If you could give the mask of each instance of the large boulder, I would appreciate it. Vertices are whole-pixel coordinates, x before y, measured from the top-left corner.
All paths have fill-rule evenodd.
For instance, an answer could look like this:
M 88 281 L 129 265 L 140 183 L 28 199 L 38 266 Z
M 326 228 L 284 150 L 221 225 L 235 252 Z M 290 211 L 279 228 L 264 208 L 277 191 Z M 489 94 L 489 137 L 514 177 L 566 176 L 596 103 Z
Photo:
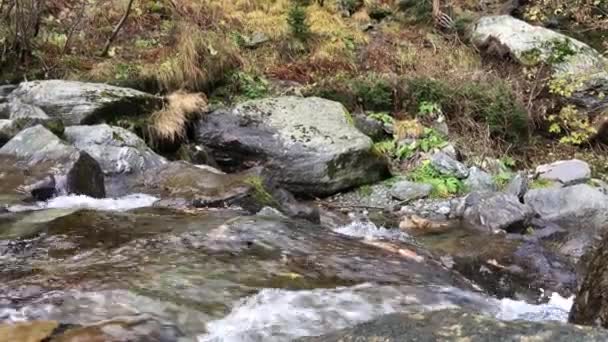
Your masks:
M 529 341 L 545 342 L 598 341 L 606 341 L 608 337 L 608 332 L 603 329 L 570 325 L 558 322 L 500 321 L 494 318 L 460 309 L 446 309 L 421 313 L 398 313 L 386 315 L 369 322 L 322 336 L 302 338 L 296 341 L 303 342 L 369 342 L 426 341 L 466 341 L 471 342 L 494 341 L 516 342 Z
M 128 182 L 134 181 L 136 177 L 146 171 L 166 163 L 166 159 L 156 153 L 148 147 L 144 141 L 135 134 L 123 128 L 110 126 L 105 124 L 90 126 L 71 126 L 66 128 L 64 134 L 65 139 L 79 149 L 88 153 L 99 163 L 106 177 L 107 192 L 112 195 L 123 195 L 128 189 Z
M 502 56 L 508 55 L 524 65 L 529 65 L 533 60 L 546 62 L 556 55 L 564 53 L 564 41 L 568 44 L 567 50 L 571 50 L 572 54 L 552 63 L 552 72 L 554 77 L 563 79 L 570 84 L 576 85 L 572 95 L 567 97 L 566 100 L 578 106 L 588 114 L 598 114 L 608 106 L 608 97 L 597 95 L 608 92 L 608 73 L 606 67 L 608 59 L 604 58 L 600 53 L 584 43 L 543 27 L 531 25 L 523 21 L 507 15 L 482 17 L 478 21 L 472 30 L 472 40 L 476 46 L 482 50 Z M 599 137 L 604 140 L 608 139 L 607 131 L 608 127 L 605 120 L 597 120 Z
M 528 223 L 533 215 L 532 209 L 528 206 L 521 203 L 517 197 L 511 194 L 501 193 L 489 194 L 471 193 L 466 200 L 467 206 L 464 212 L 464 223 L 472 227 L 493 232 L 498 232 L 502 230 L 509 232 L 521 232 L 525 230 Z
M 540 179 L 554 181 L 556 181 L 564 185 L 571 185 L 586 182 L 591 179 L 591 170 L 589 166 L 586 162 L 575 159 L 568 160 L 553 162 L 555 163 L 541 165 L 536 168 L 536 176 Z
M 197 142 L 211 148 L 217 162 L 225 168 L 232 169 L 245 165 L 265 164 L 282 186 L 295 193 L 310 196 L 320 196 L 329 195 L 345 189 L 380 180 L 388 172 L 384 162 L 371 152 L 372 141 L 352 125 L 348 112 L 340 103 L 315 97 L 305 98 L 288 96 L 246 102 L 238 105 L 230 111 L 216 111 L 205 116 L 199 121 L 196 136 Z
M 567 230 L 568 234 L 563 237 L 560 248 L 561 252 L 576 259 L 581 257 L 605 230 L 608 224 L 608 196 L 598 189 L 586 184 L 573 185 L 572 187 L 536 189 L 528 191 L 524 198 L 525 203 L 531 207 L 537 215 L 544 220 L 557 224 Z
M 118 116 L 133 116 L 148 113 L 162 106 L 162 98 L 132 89 L 112 86 L 104 84 L 57 80 L 44 80 L 40 81 L 23 82 L 7 96 L 10 104 L 18 100 L 21 104 L 30 105 L 38 108 L 51 117 L 61 119 L 65 125 L 91 124 Z
M 61 121 L 57 119 L 32 117 L 24 117 L 13 120 L 0 119 L 0 146 L 3 145 L 24 129 L 38 125 L 42 125 L 56 135 L 62 136 L 64 131 L 64 127 Z
M 587 272 L 576 297 L 569 318 L 570 322 L 577 324 L 586 325 L 600 326 L 604 328 L 608 328 L 608 238 L 604 237 L 598 248 L 593 252 L 591 257 L 587 266 Z
M 103 173 L 99 165 L 90 155 L 67 144 L 41 125 L 37 125 L 22 131 L 0 149 L 0 174 L 2 178 L 0 182 L 0 193 L 13 195 L 13 199 L 23 199 L 21 193 L 25 192 L 39 200 L 44 200 L 58 194 L 82 194 L 94 197 L 105 197 L 105 191 Z
M 164 199 L 169 199 L 169 203 L 183 203 L 187 206 L 196 207 L 217 207 L 238 206 L 252 212 L 256 212 L 267 206 L 275 208 L 291 217 L 303 218 L 315 222 L 319 222 L 319 211 L 315 208 L 298 203 L 290 193 L 275 187 L 270 180 L 266 178 L 261 167 L 234 174 L 227 174 L 207 166 L 203 167 L 193 165 L 183 161 L 164 163 L 157 167 L 146 170 L 140 177 L 140 181 L 132 187 L 130 191 L 137 191 L 144 192 L 159 196 Z

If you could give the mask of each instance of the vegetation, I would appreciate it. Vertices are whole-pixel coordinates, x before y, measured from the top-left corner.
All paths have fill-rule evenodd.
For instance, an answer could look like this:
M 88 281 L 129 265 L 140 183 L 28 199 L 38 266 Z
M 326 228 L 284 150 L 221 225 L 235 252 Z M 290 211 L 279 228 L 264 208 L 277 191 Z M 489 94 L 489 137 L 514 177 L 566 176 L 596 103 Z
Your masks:
M 425 161 L 418 167 L 408 173 L 408 177 L 411 181 L 428 184 L 432 186 L 431 196 L 438 197 L 448 197 L 452 195 L 458 194 L 465 190 L 464 184 L 457 177 L 443 175 L 433 168 L 429 161 Z

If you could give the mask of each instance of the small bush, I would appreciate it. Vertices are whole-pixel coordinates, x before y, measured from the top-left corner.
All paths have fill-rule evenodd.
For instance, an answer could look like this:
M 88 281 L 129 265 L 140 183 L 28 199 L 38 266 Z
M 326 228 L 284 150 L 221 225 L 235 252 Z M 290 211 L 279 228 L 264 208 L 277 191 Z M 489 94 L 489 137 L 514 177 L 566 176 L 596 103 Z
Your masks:
M 301 41 L 306 41 L 310 36 L 310 27 L 307 21 L 307 15 L 306 8 L 300 4 L 296 2 L 291 8 L 288 13 L 287 21 L 289 25 L 292 35 L 297 39 Z
M 359 106 L 366 110 L 375 111 L 392 111 L 394 106 L 393 103 L 393 88 L 390 82 L 378 74 L 372 73 L 360 76 L 340 75 L 320 81 L 308 90 L 308 95 L 313 95 L 329 99 L 340 102 L 346 106 L 351 111 L 355 109 Z
M 413 170 L 408 174 L 408 178 L 412 181 L 420 183 L 430 184 L 432 188 L 431 196 L 436 197 L 448 197 L 452 195 L 458 194 L 464 191 L 465 187 L 461 180 L 451 176 L 446 176 L 441 174 L 433 168 L 429 161 L 425 161 L 420 166 Z

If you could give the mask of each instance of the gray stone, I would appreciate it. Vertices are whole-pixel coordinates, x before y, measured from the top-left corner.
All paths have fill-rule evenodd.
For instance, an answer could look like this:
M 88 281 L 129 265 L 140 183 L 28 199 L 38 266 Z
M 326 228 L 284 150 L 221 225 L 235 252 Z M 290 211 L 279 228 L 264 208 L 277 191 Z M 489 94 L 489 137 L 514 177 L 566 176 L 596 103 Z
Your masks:
M 534 322 L 518 320 L 514 321 L 502 321 L 489 316 L 461 309 L 445 309 L 436 311 L 405 313 L 396 313 L 382 316 L 371 321 L 356 326 L 318 337 L 307 337 L 296 340 L 300 342 L 361 342 L 434 341 L 456 341 L 479 342 L 492 341 L 515 342 L 531 341 L 544 342 L 564 342 L 583 341 L 596 342 L 608 340 L 608 331 L 600 328 L 585 327 L 556 322 Z
M 44 119 L 48 119 L 49 117 L 43 110 L 36 106 L 24 103 L 20 100 L 16 98 L 12 98 L 8 103 L 8 108 L 9 118 L 13 120 L 17 119 L 26 118 Z
M 568 41 L 575 54 L 566 58 L 563 62 L 552 65 L 554 77 L 563 77 L 569 80 L 573 79 L 580 84 L 566 100 L 586 109 L 591 112 L 600 110 L 608 105 L 608 97 L 597 96 L 597 94 L 608 92 L 608 74 L 606 67 L 608 60 L 597 51 L 586 44 L 562 34 L 543 27 L 531 25 L 525 22 L 506 15 L 498 16 L 481 17 L 474 27 L 471 40 L 482 50 L 492 50 L 503 56 L 508 55 L 512 56 L 518 61 L 525 65 L 532 50 L 538 53 L 541 61 L 546 61 L 553 53 L 553 43 L 557 41 Z M 601 122 L 598 131 L 603 140 L 608 139 L 602 132 L 606 125 Z
M 400 181 L 393 185 L 390 191 L 391 195 L 396 198 L 402 201 L 407 202 L 418 199 L 428 197 L 432 190 L 432 186 L 429 184 L 418 183 L 407 181 Z
M 465 165 L 452 158 L 445 153 L 439 152 L 434 154 L 431 158 L 431 163 L 434 168 L 439 172 L 443 174 L 449 176 L 453 176 L 462 179 L 466 178 L 469 174 L 469 171 Z
M 361 114 L 353 114 L 354 123 L 356 128 L 366 135 L 370 137 L 374 141 L 380 141 L 384 140 L 387 136 L 384 126 L 384 124 L 380 121 Z
M 481 194 L 475 193 L 467 197 L 467 207 L 464 212 L 464 223 L 475 228 L 492 232 L 498 232 L 502 230 L 509 232 L 520 231 L 525 230 L 526 226 L 533 215 L 533 211 L 529 206 L 522 204 L 516 196 L 509 194 L 500 193 L 490 194 Z
M 270 39 L 265 33 L 261 32 L 256 32 L 251 35 L 251 37 L 246 37 L 245 42 L 245 46 L 249 48 L 256 48 L 265 43 L 269 41 L 270 41 Z
M 464 181 L 464 185 L 466 186 L 468 191 L 477 192 L 492 192 L 496 191 L 496 185 L 494 181 L 492 176 L 484 171 L 476 167 L 471 167 L 469 170 L 469 175 Z
M 105 175 L 108 194 L 115 196 L 125 195 L 128 190 L 128 183 L 135 180 L 137 176 L 145 171 L 166 163 L 166 159 L 160 156 L 150 149 L 143 140 L 133 133 L 123 128 L 110 126 L 106 124 L 88 126 L 71 126 L 66 128 L 64 133 L 65 139 L 79 149 L 88 153 L 99 163 Z
M 573 185 L 572 187 L 536 189 L 528 191 L 524 198 L 525 203 L 531 207 L 542 219 L 559 225 L 567 230 L 568 234 L 561 239 L 560 251 L 576 260 L 586 253 L 596 240 L 605 232 L 608 225 L 608 197 L 598 189 L 586 184 Z
M 553 52 L 551 42 L 567 40 L 577 53 L 563 62 L 554 66 L 556 72 L 560 74 L 579 74 L 596 73 L 603 70 L 606 59 L 598 52 L 586 44 L 562 34 L 540 26 L 533 26 L 523 21 L 507 15 L 483 17 L 478 20 L 473 30 L 472 39 L 477 46 L 482 47 L 487 44 L 489 39 L 495 39 L 506 48 L 519 62 L 526 63 L 526 54 L 535 49 L 539 52 L 541 60 L 546 60 Z
M 7 142 L 15 136 L 18 132 L 18 131 L 15 124 L 13 120 L 0 119 L 0 146 L 4 145 Z
M 0 86 L 0 102 L 2 102 L 1 99 L 6 97 L 18 86 L 14 85 L 4 85 Z
M 196 136 L 197 142 L 206 146 L 212 150 L 216 161 L 225 169 L 232 171 L 243 165 L 254 165 L 263 163 L 276 178 L 280 185 L 295 193 L 310 196 L 325 196 L 350 188 L 380 180 L 387 174 L 386 162 L 372 153 L 372 140 L 359 131 L 352 125 L 349 114 L 340 103 L 319 98 L 281 97 L 246 102 L 236 106 L 232 111 L 217 111 L 206 115 L 199 121 Z
M 442 147 L 440 151 L 446 154 L 450 157 L 455 160 L 458 160 L 459 158 L 459 153 L 455 146 L 451 143 L 448 143 L 446 146 Z
M 37 125 L 22 131 L 0 149 L 0 173 L 3 179 L 0 183 L 0 193 L 13 195 L 15 199 L 20 199 L 20 189 L 24 189 L 31 194 L 34 198 L 43 200 L 58 194 L 84 194 L 93 197 L 105 197 L 105 191 L 103 174 L 98 164 L 90 155 L 67 144 L 41 125 Z
M 523 173 L 519 172 L 509 182 L 505 191 L 508 193 L 513 195 L 517 197 L 521 200 L 523 200 L 524 196 L 528 190 L 529 186 L 528 177 Z
M 591 170 L 589 166 L 586 162 L 575 159 L 570 160 L 560 161 L 553 162 L 555 163 L 541 165 L 536 168 L 536 176 L 541 179 L 559 182 L 564 185 L 570 185 L 587 182 L 591 177 Z
M 112 86 L 104 84 L 57 80 L 22 82 L 9 96 L 9 102 L 20 100 L 23 104 L 38 107 L 49 116 L 55 118 L 60 118 L 65 125 L 91 124 L 110 118 L 118 116 L 136 115 L 148 113 L 162 106 L 162 99 L 152 95 L 132 89 Z

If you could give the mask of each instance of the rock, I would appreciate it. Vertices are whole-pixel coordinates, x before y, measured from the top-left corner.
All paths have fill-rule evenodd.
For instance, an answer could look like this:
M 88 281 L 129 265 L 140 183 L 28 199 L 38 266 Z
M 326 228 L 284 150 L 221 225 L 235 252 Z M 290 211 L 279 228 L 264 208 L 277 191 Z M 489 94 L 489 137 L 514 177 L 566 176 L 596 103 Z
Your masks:
M 472 40 L 479 48 L 507 49 L 503 52 L 499 51 L 500 54 L 510 53 L 514 58 L 523 64 L 529 63 L 529 51 L 538 50 L 541 60 L 545 61 L 551 56 L 554 42 L 567 40 L 576 53 L 561 63 L 554 65 L 555 71 L 561 74 L 581 74 L 596 73 L 603 70 L 604 59 L 601 54 L 586 44 L 564 35 L 540 26 L 534 26 L 523 21 L 507 15 L 482 17 L 475 25 L 472 34 Z M 493 40 L 501 46 L 487 46 Z
M 384 125 L 385 124 L 380 121 L 365 115 L 361 114 L 353 114 L 353 118 L 354 122 L 356 128 L 369 137 L 374 141 L 381 141 L 386 139 L 388 135 L 385 130 Z
M 472 205 L 465 209 L 464 216 L 464 223 L 478 229 L 487 230 L 491 232 L 498 232 L 503 230 L 509 232 L 520 232 L 524 231 L 528 222 L 533 217 L 533 212 L 531 208 L 519 202 L 519 199 L 515 195 L 501 193 L 491 194 L 486 194 L 472 193 L 470 199 Z
M 4 85 L 0 86 L 0 103 L 4 101 L 1 101 L 6 98 L 17 86 L 15 85 Z
M 7 142 L 15 136 L 18 132 L 16 125 L 15 125 L 13 120 L 0 119 L 0 146 L 4 145 Z
M 340 103 L 318 98 L 280 97 L 244 102 L 230 111 L 216 111 L 205 116 L 199 121 L 196 136 L 196 141 L 211 149 L 217 162 L 224 168 L 232 170 L 263 163 L 274 176 L 280 185 L 293 193 L 308 196 L 326 196 L 348 188 L 378 181 L 386 175 L 387 169 L 385 162 L 371 152 L 372 140 L 351 125 L 349 114 Z
M 214 168 L 219 168 L 211 153 L 205 146 L 193 144 L 182 144 L 177 152 L 178 158 L 196 165 L 208 165 Z
M 464 180 L 464 184 L 468 191 L 475 192 L 492 192 L 496 191 L 496 185 L 491 175 L 480 169 L 476 167 L 471 167 L 469 170 L 469 176 Z
M 105 84 L 58 80 L 44 80 L 40 81 L 22 82 L 9 96 L 9 102 L 18 101 L 24 104 L 34 106 L 39 108 L 50 117 L 61 119 L 65 125 L 91 124 L 118 116 L 134 116 L 149 113 L 158 108 L 162 105 L 162 98 L 132 89 L 112 86 Z
M 4 120 L 0 119 L 0 146 L 3 145 L 15 136 L 21 131 L 27 128 L 35 126 L 40 124 L 49 130 L 54 134 L 58 136 L 62 136 L 64 131 L 64 127 L 60 120 L 48 118 L 38 118 L 32 117 L 30 118 L 24 118 L 12 120 Z
M 262 174 L 263 170 L 259 167 L 235 174 L 224 174 L 216 171 L 211 171 L 209 167 L 203 168 L 181 161 L 169 162 L 143 172 L 138 183 L 130 188 L 130 192 L 142 192 L 156 195 L 162 198 L 179 199 L 185 200 L 189 207 L 218 207 L 239 206 L 253 213 L 257 212 L 266 206 L 275 208 L 291 217 L 302 218 L 315 222 L 319 222 L 319 214 L 318 209 L 297 202 L 291 194 L 282 189 L 278 189 Z
M 447 176 L 453 176 L 462 179 L 467 178 L 469 171 L 464 164 L 461 163 L 452 158 L 445 153 L 439 152 L 434 154 L 431 158 L 431 163 L 434 168 L 439 172 Z
M 444 153 L 450 157 L 455 160 L 459 160 L 460 159 L 460 155 L 458 151 L 452 143 L 448 143 L 446 146 L 442 147 L 440 151 Z
M 54 195 L 61 194 L 82 194 L 98 198 L 105 196 L 103 173 L 97 162 L 88 154 L 65 143 L 40 124 L 22 131 L 0 149 L 0 173 L 3 179 L 0 183 L 0 193 L 17 195 L 22 187 L 38 200 L 44 200 Z
M 59 323 L 55 321 L 31 321 L 29 322 L 24 322 L 8 324 L 0 324 L 0 342 L 39 342 L 48 341 L 54 330 L 59 327 Z
M 43 110 L 36 106 L 30 104 L 24 103 L 18 98 L 13 98 L 9 100 L 7 109 L 8 113 L 8 118 L 13 119 L 29 118 L 42 119 L 48 119 L 49 117 Z
M 572 185 L 587 182 L 591 177 L 591 170 L 589 166 L 586 162 L 575 159 L 571 159 L 573 160 L 559 161 L 553 163 L 541 165 L 537 167 L 535 172 L 537 177 L 544 180 L 556 181 L 561 183 L 564 185 Z
M 496 16 L 482 17 L 473 28 L 472 40 L 480 50 L 500 55 L 502 57 L 511 56 L 517 61 L 524 65 L 540 61 L 547 61 L 550 57 L 555 55 L 555 49 L 564 49 L 555 46 L 556 42 L 560 43 L 567 42 L 574 54 L 565 58 L 561 62 L 552 64 L 553 76 L 576 86 L 565 100 L 579 107 L 581 115 L 594 115 L 600 113 L 608 104 L 608 97 L 597 95 L 608 93 L 608 72 L 605 67 L 608 60 L 600 53 L 584 43 L 543 27 L 535 26 L 509 16 Z M 608 141 L 608 120 L 595 120 L 598 138 L 603 141 Z
M 593 341 L 604 341 L 608 339 L 608 332 L 598 328 L 576 326 L 557 322 L 501 321 L 488 316 L 459 309 L 444 309 L 435 311 L 408 313 L 396 313 L 382 316 L 371 321 L 356 326 L 318 337 L 309 337 L 298 339 L 297 342 L 369 342 L 384 341 L 388 342 L 407 341 L 468 341 L 472 342 L 493 341 L 505 341 L 516 342 L 527 341 L 550 342 Z
M 529 186 L 528 181 L 528 177 L 523 173 L 519 172 L 509 182 L 505 191 L 510 194 L 516 196 L 523 203 L 524 196 L 528 190 Z
M 134 181 L 136 177 L 146 171 L 166 163 L 166 159 L 160 156 L 147 146 L 143 140 L 133 133 L 123 128 L 102 124 L 91 126 L 71 126 L 66 128 L 64 133 L 65 139 L 79 149 L 86 152 L 96 160 L 101 167 L 106 178 L 107 192 L 112 196 L 120 196 L 125 194 L 128 189 L 128 183 Z
M 407 181 L 400 181 L 393 185 L 390 191 L 392 196 L 402 201 L 407 202 L 417 199 L 424 198 L 429 196 L 432 190 L 432 186 L 429 184 L 418 183 Z
M 587 272 L 581 285 L 570 312 L 569 321 L 575 324 L 598 326 L 608 329 L 608 288 L 606 285 L 608 281 L 608 238 L 604 237 L 602 241 L 592 254 L 587 267 Z
M 587 252 L 597 238 L 603 234 L 608 224 L 608 197 L 596 188 L 586 184 L 580 184 L 568 187 L 537 189 L 530 190 L 524 197 L 524 202 L 532 208 L 537 215 L 544 220 L 554 223 L 567 230 L 568 234 L 561 239 L 559 248 L 562 253 L 572 258 L 576 261 Z
M 270 39 L 265 33 L 261 32 L 254 32 L 251 37 L 246 37 L 245 42 L 245 47 L 250 48 L 256 48 L 265 43 L 269 41 L 270 41 Z

